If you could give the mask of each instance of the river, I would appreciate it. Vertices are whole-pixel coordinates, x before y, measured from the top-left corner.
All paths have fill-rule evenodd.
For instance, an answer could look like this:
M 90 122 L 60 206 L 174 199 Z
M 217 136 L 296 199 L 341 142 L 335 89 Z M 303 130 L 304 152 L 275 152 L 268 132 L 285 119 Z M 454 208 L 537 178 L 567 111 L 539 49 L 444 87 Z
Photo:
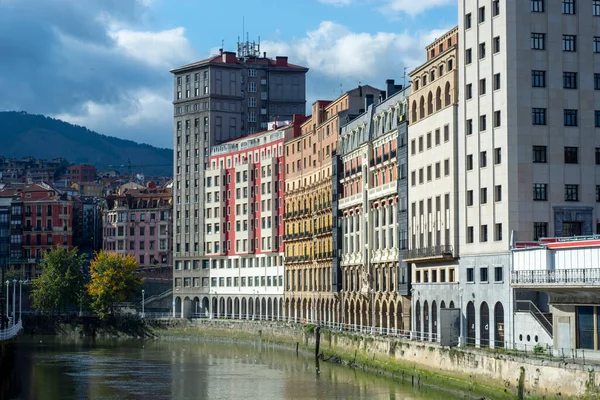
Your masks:
M 300 352 L 297 357 L 295 351 L 262 344 L 238 344 L 210 341 L 89 340 L 60 337 L 26 337 L 17 344 L 15 395 L 10 398 L 26 400 L 31 399 L 49 400 L 60 399 L 109 399 L 113 400 L 144 399 L 158 400 L 167 399 L 355 399 L 449 399 L 460 398 L 429 388 L 413 388 L 409 377 L 405 382 L 341 365 L 320 362 L 318 374 L 313 354 Z

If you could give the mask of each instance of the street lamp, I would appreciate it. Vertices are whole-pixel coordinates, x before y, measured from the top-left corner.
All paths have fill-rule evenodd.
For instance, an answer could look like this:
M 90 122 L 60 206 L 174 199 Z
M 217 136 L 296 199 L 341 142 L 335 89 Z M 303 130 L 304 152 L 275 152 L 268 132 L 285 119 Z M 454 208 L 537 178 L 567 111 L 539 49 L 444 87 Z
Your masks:
M 459 288 L 459 305 L 460 313 L 459 311 L 460 324 L 460 328 L 459 347 L 465 346 L 464 345 L 464 329 L 463 325 L 464 325 L 463 321 L 463 317 L 462 304 L 464 288 Z
M 16 321 L 15 315 L 16 297 L 16 286 L 17 280 L 15 279 L 13 279 L 13 298 L 12 311 L 13 325 L 15 325 Z
M 6 314 L 7 318 L 9 314 L 9 286 L 10 282 L 8 279 L 6 282 Z
M 20 283 L 19 290 L 19 321 L 21 321 L 22 317 L 22 287 L 24 282 L 25 281 L 21 280 L 18 282 Z
M 144 318 L 145 316 L 145 289 L 142 289 L 142 316 L 140 317 Z
M 375 308 L 374 304 L 375 290 L 373 289 L 371 289 L 371 306 L 372 316 L 371 314 L 372 321 L 371 334 L 374 334 L 375 330 Z

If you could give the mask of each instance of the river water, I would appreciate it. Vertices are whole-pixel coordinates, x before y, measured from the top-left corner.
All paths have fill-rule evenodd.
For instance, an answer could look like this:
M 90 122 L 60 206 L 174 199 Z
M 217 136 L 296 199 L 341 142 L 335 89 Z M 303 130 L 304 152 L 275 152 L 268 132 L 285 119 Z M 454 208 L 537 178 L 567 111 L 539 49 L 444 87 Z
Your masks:
M 262 344 L 239 344 L 210 341 L 191 341 L 91 340 L 51 337 L 22 338 L 17 347 L 16 384 L 15 395 L 10 398 L 51 400 L 58 399 L 148 399 L 152 400 L 173 399 L 373 399 L 458 399 L 452 395 L 429 388 L 413 388 L 409 377 L 405 382 L 341 365 L 320 362 L 318 374 L 313 354 L 300 352 L 297 357 L 295 351 Z

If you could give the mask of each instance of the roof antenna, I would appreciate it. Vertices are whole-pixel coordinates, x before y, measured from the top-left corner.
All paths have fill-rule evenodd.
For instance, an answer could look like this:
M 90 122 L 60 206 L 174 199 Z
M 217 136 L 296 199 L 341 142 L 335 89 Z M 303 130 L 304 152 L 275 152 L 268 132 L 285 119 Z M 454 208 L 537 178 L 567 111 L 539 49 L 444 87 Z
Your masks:
M 403 84 L 403 88 L 406 88 L 406 72 L 408 68 L 407 66 L 404 66 Z

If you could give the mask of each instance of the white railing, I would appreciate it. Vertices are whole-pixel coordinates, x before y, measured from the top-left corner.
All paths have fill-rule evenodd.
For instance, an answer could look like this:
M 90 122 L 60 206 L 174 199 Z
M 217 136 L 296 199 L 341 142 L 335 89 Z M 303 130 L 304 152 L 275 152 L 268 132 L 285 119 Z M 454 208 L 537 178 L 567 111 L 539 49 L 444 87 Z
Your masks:
M 0 330 L 0 342 L 8 340 L 15 338 L 22 329 L 22 320 L 19 320 L 16 324 L 11 326 L 6 329 L 4 329 Z
M 371 200 L 391 194 L 395 193 L 397 188 L 397 181 L 393 181 L 387 183 L 383 185 L 378 186 L 374 188 L 369 189 L 368 194 L 369 192 L 369 200 Z
M 360 204 L 362 200 L 362 193 L 359 193 L 343 198 L 339 200 L 339 209 L 344 208 L 352 206 L 356 204 Z

